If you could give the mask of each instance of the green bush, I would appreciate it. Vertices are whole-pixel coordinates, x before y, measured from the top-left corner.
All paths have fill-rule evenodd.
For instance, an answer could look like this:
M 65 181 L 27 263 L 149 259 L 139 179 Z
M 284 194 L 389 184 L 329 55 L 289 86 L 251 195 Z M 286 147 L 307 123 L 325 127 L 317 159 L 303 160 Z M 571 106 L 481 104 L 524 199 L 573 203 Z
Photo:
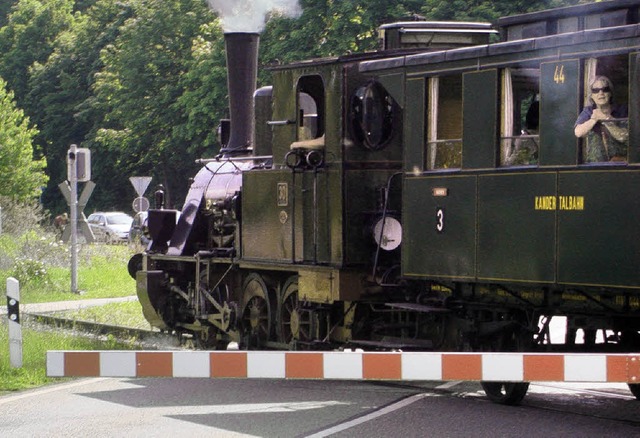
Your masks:
M 35 201 L 26 203 L 24 202 L 17 202 L 5 196 L 0 196 L 2 233 L 14 236 L 20 236 L 29 231 L 36 231 L 40 233 L 47 231 L 49 220 L 49 214 L 44 210 L 42 206 Z
M 49 285 L 49 278 L 47 269 L 42 261 L 30 258 L 19 257 L 21 258 L 16 258 L 11 276 L 18 280 L 22 284 L 29 282 L 33 282 L 42 285 Z

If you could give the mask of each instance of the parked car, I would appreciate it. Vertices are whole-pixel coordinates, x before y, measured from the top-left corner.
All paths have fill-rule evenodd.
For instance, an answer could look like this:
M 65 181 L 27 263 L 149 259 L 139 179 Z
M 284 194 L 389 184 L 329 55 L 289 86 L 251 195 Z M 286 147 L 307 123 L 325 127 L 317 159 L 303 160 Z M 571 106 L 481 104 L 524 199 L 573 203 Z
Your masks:
M 96 212 L 89 215 L 87 221 L 93 232 L 97 242 L 115 243 L 124 242 L 128 241 L 129 232 L 133 218 L 129 215 L 123 212 Z
M 129 243 L 139 243 L 146 246 L 150 241 L 148 233 L 147 225 L 148 211 L 142 211 L 137 213 L 134 217 L 130 228 L 128 237 Z

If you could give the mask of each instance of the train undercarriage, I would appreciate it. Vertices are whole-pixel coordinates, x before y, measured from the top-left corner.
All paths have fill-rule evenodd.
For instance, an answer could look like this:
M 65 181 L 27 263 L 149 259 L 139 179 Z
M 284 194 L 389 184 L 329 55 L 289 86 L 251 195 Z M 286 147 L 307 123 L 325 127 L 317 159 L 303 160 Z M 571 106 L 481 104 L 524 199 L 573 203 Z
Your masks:
M 488 351 L 591 352 L 620 353 L 637 351 L 640 346 L 640 311 L 637 297 L 629 293 L 506 289 L 503 285 L 445 284 L 395 279 L 391 282 L 370 281 L 363 272 L 353 275 L 362 279 L 358 299 L 339 300 L 340 291 L 331 290 L 336 284 L 315 282 L 320 289 L 310 296 L 305 272 L 275 267 L 246 266 L 234 263 L 230 259 L 203 256 L 189 257 L 148 256 L 146 269 L 137 272 L 138 292 L 145 316 L 154 327 L 177 334 L 184 344 L 201 349 L 225 349 L 232 341 L 241 349 L 328 350 L 352 348 L 374 351 Z M 528 383 L 484 382 L 483 387 L 492 400 L 503 403 L 517 403 L 524 397 Z M 637 385 L 630 385 L 635 395 L 638 390 Z

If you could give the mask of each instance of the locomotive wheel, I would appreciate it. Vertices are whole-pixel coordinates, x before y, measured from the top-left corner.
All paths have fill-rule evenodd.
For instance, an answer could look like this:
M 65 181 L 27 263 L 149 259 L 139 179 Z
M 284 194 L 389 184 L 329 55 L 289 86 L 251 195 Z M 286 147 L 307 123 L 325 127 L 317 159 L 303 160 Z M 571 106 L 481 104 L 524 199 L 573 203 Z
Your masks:
M 141 253 L 135 253 L 130 259 L 127 266 L 128 272 L 131 277 L 135 280 L 136 278 L 137 272 L 143 269 L 143 257 Z
M 299 298 L 297 277 L 291 277 L 285 284 L 283 288 L 280 312 L 279 325 L 280 342 L 289 343 L 294 340 L 298 340 L 307 341 L 311 339 L 311 312 L 303 310 Z
M 215 349 L 215 342 L 217 331 L 215 327 L 208 327 L 200 331 L 194 332 L 193 337 L 195 348 L 205 350 Z
M 481 385 L 487 396 L 492 402 L 508 405 L 515 405 L 520 403 L 525 396 L 528 390 L 529 382 L 481 382 Z
M 640 400 L 640 384 L 628 384 L 629 388 L 631 392 L 636 398 L 636 400 Z
M 263 279 L 257 274 L 250 274 L 245 281 L 243 288 L 243 301 L 244 303 L 242 315 L 242 327 L 244 334 L 247 338 L 247 346 L 250 348 L 257 348 L 264 347 L 270 338 L 271 328 L 271 310 L 268 295 L 268 289 Z

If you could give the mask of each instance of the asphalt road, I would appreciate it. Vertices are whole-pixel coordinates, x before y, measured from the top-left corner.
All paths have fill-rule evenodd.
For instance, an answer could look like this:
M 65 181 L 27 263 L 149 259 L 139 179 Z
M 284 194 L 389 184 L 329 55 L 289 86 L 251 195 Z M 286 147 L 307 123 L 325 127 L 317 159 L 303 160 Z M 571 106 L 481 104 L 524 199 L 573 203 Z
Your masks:
M 450 437 L 457 436 L 484 437 L 549 437 L 560 436 L 627 437 L 640 436 L 640 403 L 632 398 L 624 385 L 565 385 L 533 386 L 523 405 L 516 407 L 500 406 L 487 401 L 478 384 L 429 382 L 413 385 L 389 382 L 179 379 L 133 379 L 95 378 L 78 380 L 0 397 L 0 436 L 45 437 L 171 437 L 194 436 L 223 437 L 249 436 L 272 437 Z
M 59 437 L 177 437 L 198 435 L 212 437 L 256 436 L 265 437 L 458 437 L 549 437 L 562 436 L 603 437 L 640 437 L 640 401 L 635 400 L 624 384 L 532 385 L 522 405 L 516 408 L 489 403 L 477 383 L 459 382 L 427 382 L 416 384 L 349 381 L 165 379 L 130 379 L 98 378 L 76 380 L 0 397 L 0 436 Z M 96 300 L 57 303 L 56 310 L 99 305 L 112 300 Z M 54 310 L 50 302 L 31 306 L 22 310 L 36 313 Z

